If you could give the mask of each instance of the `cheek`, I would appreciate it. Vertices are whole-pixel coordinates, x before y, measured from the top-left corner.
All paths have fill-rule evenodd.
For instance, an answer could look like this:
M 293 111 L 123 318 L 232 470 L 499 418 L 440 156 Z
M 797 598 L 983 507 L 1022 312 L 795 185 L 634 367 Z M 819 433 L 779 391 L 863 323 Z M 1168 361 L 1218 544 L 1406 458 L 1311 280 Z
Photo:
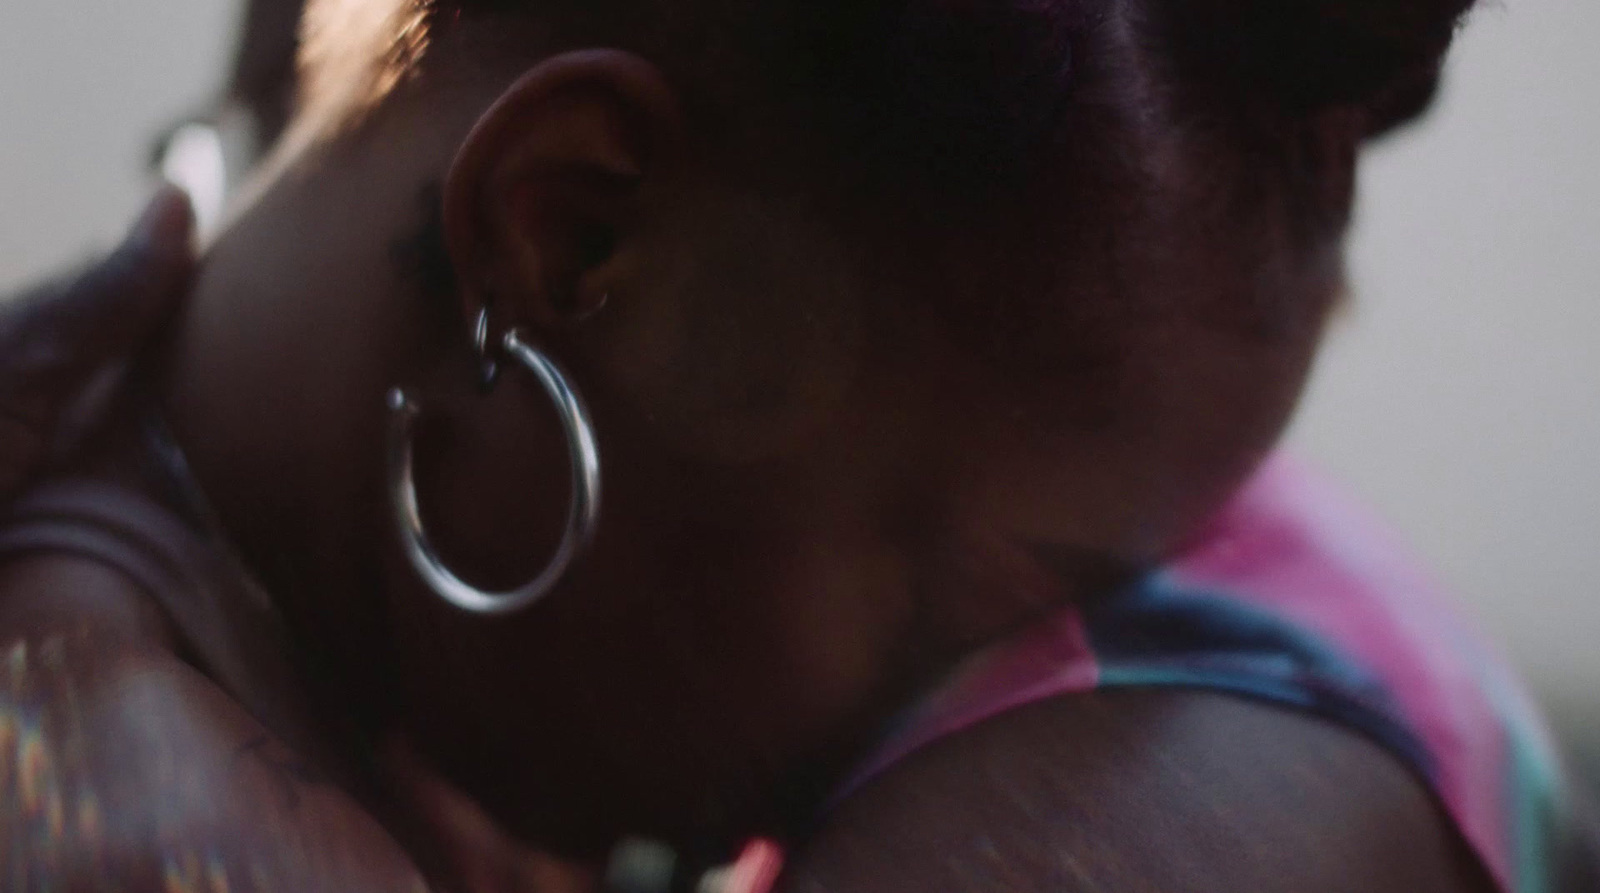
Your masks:
M 447 363 L 437 377 L 455 387 L 419 388 L 414 397 L 423 408 L 416 444 L 416 479 L 423 516 L 435 547 L 448 565 L 471 584 L 491 591 L 518 587 L 535 577 L 555 552 L 564 531 L 571 491 L 570 465 L 561 422 L 548 397 L 518 369 L 508 367 L 493 394 L 481 395 L 464 386 L 472 366 L 464 354 L 458 362 Z
M 396 313 L 392 279 L 377 264 L 360 262 L 373 252 L 339 242 L 343 224 L 320 231 L 325 216 L 308 212 L 299 196 L 274 194 L 239 224 L 206 256 L 177 347 L 175 416 L 190 415 L 205 434 L 190 446 L 196 462 L 224 481 L 217 499 L 234 504 L 246 524 L 321 536 L 348 529 L 379 470 L 384 391 L 393 380 L 392 361 L 381 345 L 398 343 L 403 321 Z
M 595 371 L 637 417 L 646 418 L 668 448 L 705 461 L 742 462 L 777 460 L 806 447 L 847 397 L 860 368 L 862 344 L 862 296 L 853 271 L 835 238 L 798 211 L 731 199 L 715 205 L 673 236 L 651 246 L 651 269 L 639 278 L 649 292 L 622 300 L 595 323 L 589 345 Z
M 602 840 L 622 822 L 656 829 L 702 807 L 736 755 L 738 711 L 767 679 L 755 679 L 747 614 L 755 600 L 730 597 L 754 571 L 742 565 L 749 535 L 703 472 L 640 446 L 610 425 L 603 404 L 595 413 L 609 439 L 602 440 L 606 492 L 599 539 L 549 599 L 511 618 L 478 619 L 459 613 L 422 588 L 401 558 L 394 554 L 391 598 L 408 721 L 428 752 L 513 828 L 579 846 Z M 554 537 L 550 519 L 565 512 L 567 461 L 559 443 L 540 444 L 553 433 L 536 425 L 476 421 L 475 414 L 455 421 L 464 430 L 505 433 L 508 442 L 462 443 L 439 454 L 462 460 L 460 471 L 441 472 L 477 497 L 435 504 L 434 522 L 441 543 L 455 541 L 453 565 L 476 583 L 521 584 L 547 560 Z M 509 416 L 529 415 L 521 398 L 500 408 Z M 498 487 L 518 491 L 509 500 L 492 492 Z M 517 463 L 534 472 L 513 473 Z

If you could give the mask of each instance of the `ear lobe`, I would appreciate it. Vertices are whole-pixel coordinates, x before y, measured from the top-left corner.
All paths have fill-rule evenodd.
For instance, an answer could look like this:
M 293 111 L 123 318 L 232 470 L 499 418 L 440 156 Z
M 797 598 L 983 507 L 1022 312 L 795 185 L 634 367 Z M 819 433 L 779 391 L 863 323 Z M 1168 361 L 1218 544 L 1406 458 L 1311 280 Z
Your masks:
M 642 184 L 663 175 L 678 150 L 681 128 L 676 102 L 660 73 L 643 59 L 617 50 L 592 50 L 562 54 L 541 63 L 512 85 L 481 119 L 467 139 L 450 171 L 443 194 L 446 240 L 462 286 L 465 317 L 471 319 L 485 303 L 494 302 L 500 324 L 557 325 L 599 305 L 612 290 L 626 290 L 627 253 L 635 247 Z

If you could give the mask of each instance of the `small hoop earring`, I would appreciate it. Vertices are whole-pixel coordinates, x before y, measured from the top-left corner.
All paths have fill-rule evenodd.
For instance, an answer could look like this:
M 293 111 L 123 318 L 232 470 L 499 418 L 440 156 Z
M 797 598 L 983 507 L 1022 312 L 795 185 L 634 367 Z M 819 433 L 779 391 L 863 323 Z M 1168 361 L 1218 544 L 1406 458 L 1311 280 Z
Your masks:
M 501 346 L 505 355 L 530 372 L 551 398 L 564 427 L 572 469 L 571 480 L 572 493 L 564 536 L 549 564 L 535 578 L 523 586 L 507 592 L 486 592 L 466 583 L 444 564 L 430 542 L 421 515 L 414 478 L 414 437 L 421 410 L 400 388 L 389 393 L 390 422 L 388 454 L 391 500 L 404 552 L 419 576 L 442 599 L 461 610 L 480 615 L 507 615 L 530 607 L 548 596 L 592 541 L 598 525 L 601 501 L 601 470 L 596 435 L 582 398 L 560 367 L 545 354 L 526 343 L 518 330 L 506 333 Z M 487 355 L 487 314 L 479 322 L 480 343 L 485 347 L 484 370 L 490 387 L 499 370 L 499 361 Z

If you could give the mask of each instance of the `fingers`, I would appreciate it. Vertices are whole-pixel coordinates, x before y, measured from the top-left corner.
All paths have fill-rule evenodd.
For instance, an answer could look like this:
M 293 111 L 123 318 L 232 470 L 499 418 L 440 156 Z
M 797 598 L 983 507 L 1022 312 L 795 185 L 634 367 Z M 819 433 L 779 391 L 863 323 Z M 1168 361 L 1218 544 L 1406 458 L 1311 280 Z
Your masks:
M 79 362 L 96 365 L 122 356 L 142 345 L 182 302 L 194 265 L 193 241 L 194 215 L 185 192 L 170 185 L 156 194 L 124 242 L 104 264 L 90 270 L 70 289 L 59 307 L 63 333 L 76 348 Z
M 125 357 L 145 342 L 182 302 L 194 264 L 191 242 L 193 218 L 186 196 L 174 187 L 167 187 L 153 199 L 122 245 L 104 260 L 73 277 L 27 294 L 17 301 L 0 307 L 0 408 L 28 416 L 31 408 L 53 409 L 108 362 Z
M 37 470 L 57 432 L 57 421 L 89 383 L 113 361 L 129 358 L 152 337 L 184 299 L 194 264 L 192 237 L 193 218 L 186 196 L 175 188 L 165 189 L 154 198 L 124 243 L 107 258 L 74 277 L 46 285 L 9 300 L 0 297 L 0 498 L 5 496 Z

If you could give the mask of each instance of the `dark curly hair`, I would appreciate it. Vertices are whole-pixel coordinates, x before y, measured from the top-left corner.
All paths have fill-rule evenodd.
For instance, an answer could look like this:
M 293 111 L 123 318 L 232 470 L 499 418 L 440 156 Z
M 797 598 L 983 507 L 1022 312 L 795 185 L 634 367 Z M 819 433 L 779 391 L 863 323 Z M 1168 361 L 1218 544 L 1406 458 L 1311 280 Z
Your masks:
M 1348 219 L 1348 190 L 1329 188 L 1311 121 L 1330 109 L 1354 114 L 1369 135 L 1383 132 L 1423 111 L 1435 92 L 1442 60 L 1472 0 L 310 0 L 303 63 L 309 103 L 321 92 L 348 94 L 353 105 L 374 104 L 408 72 L 425 67 L 434 47 L 465 22 L 501 47 L 467 46 L 467 52 L 536 53 L 566 46 L 611 45 L 636 50 L 663 65 L 700 129 L 776 133 L 786 151 L 808 152 L 811 165 L 795 165 L 855 199 L 883 195 L 896 205 L 913 195 L 939 218 L 960 219 L 945 200 L 1027 188 L 1039 165 L 1070 151 L 1120 165 L 1116 140 L 1095 137 L 1124 127 L 1123 108 L 1156 101 L 1150 120 L 1246 148 L 1254 168 L 1210 171 L 1219 192 L 1262 193 L 1269 184 L 1287 184 L 1299 229 L 1308 244 L 1340 232 Z M 763 164 L 736 139 L 728 142 L 731 163 Z M 1137 103 L 1118 102 L 1139 82 Z M 520 19 L 534 28 L 506 27 Z

